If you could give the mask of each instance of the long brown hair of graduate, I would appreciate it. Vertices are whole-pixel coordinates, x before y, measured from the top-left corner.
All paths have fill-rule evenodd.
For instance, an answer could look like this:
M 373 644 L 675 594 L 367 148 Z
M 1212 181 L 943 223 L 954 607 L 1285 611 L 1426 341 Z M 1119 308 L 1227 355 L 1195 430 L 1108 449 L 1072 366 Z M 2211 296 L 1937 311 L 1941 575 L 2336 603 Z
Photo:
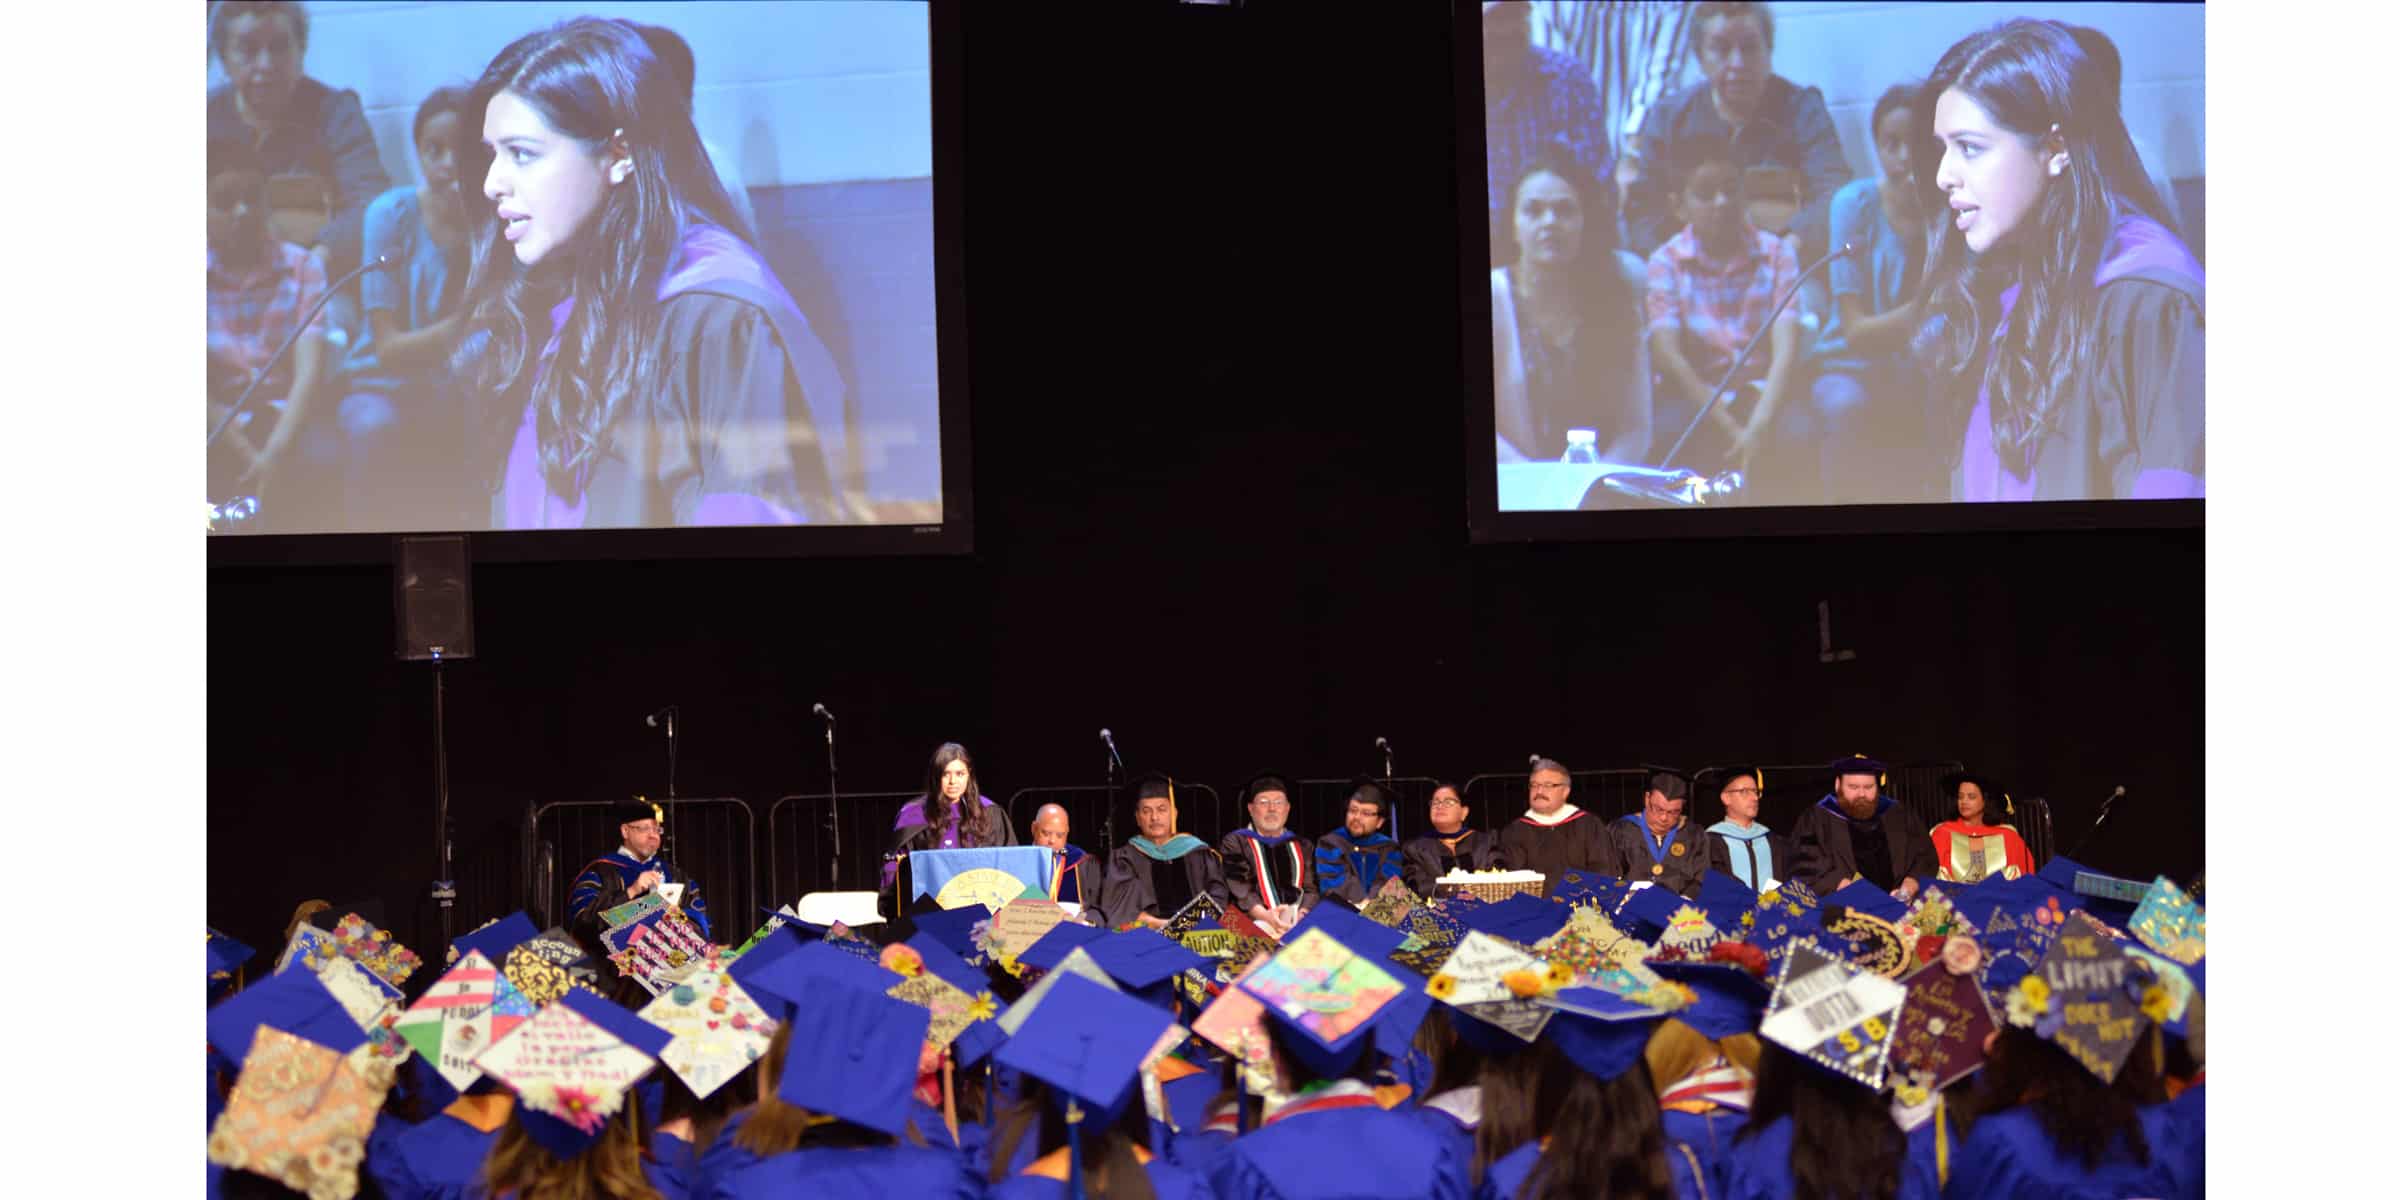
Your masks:
M 1816 1067 L 1778 1044 L 1765 1044 L 1758 1067 L 1758 1084 L 1749 1118 L 1735 1139 L 1746 1141 L 1781 1117 L 1793 1120 L 1789 1166 L 1796 1196 L 1830 1195 L 1874 1200 L 1893 1200 L 1906 1154 L 1906 1138 L 1893 1119 L 1884 1094 Z
M 1511 1152 L 1538 1136 L 1535 1107 L 1541 1071 L 1540 1059 L 1531 1049 L 1485 1058 L 1480 1077 L 1481 1118 L 1475 1131 L 1475 1153 L 1470 1170 L 1470 1184 L 1480 1186 L 1489 1168 Z
M 1962 1136 L 1976 1117 L 2019 1106 L 2031 1108 L 2045 1133 L 2063 1155 L 2095 1168 L 2112 1157 L 2129 1153 L 2134 1163 L 2148 1165 L 2151 1155 L 2138 1110 L 2166 1100 L 2153 1028 L 2142 1037 L 2112 1083 L 2103 1083 L 2063 1050 L 2030 1031 L 2012 1026 L 2002 1030 L 1961 1119 Z
M 1537 1136 L 1551 1139 L 1517 1193 L 1517 1200 L 1579 1200 L 1591 1196 L 1674 1200 L 1673 1179 L 1666 1160 L 1667 1146 L 1656 1097 L 1646 1064 L 1639 1060 L 1611 1080 L 1599 1080 L 1547 1043 L 1538 1043 L 1528 1054 L 1539 1061 L 1539 1080 L 1536 1090 Z
M 1081 1135 L 1085 1194 L 1105 1200 L 1157 1200 L 1146 1170 L 1134 1154 L 1134 1146 L 1147 1146 L 1150 1120 L 1138 1095 L 1113 1122 L 1105 1125 L 1086 1119 Z M 996 1183 L 1006 1180 L 1028 1133 L 1036 1136 L 1034 1158 L 1068 1145 L 1067 1125 L 1055 1090 L 1042 1081 L 1028 1077 L 1026 1094 L 1001 1115 L 991 1146 L 989 1180 Z
M 690 1143 L 696 1153 L 712 1146 L 734 1111 L 749 1102 L 755 1087 L 756 1063 L 746 1068 L 706 1097 L 700 1097 L 677 1075 L 662 1064 L 658 1069 L 663 1079 L 663 1094 L 659 1115 L 661 1128 L 678 1120 L 688 1120 L 691 1125 Z
M 575 1158 L 562 1160 L 535 1141 L 522 1127 L 520 1111 L 512 1108 L 510 1121 L 500 1130 L 482 1169 L 482 1188 L 486 1194 L 522 1200 L 664 1200 L 644 1173 L 639 1099 L 629 1092 L 594 1144 Z
M 989 810 L 981 802 L 980 783 L 971 757 L 963 745 L 956 743 L 944 743 L 934 752 L 928 769 L 923 808 L 929 827 L 938 832 L 951 816 L 952 804 L 941 792 L 941 775 L 952 761 L 965 763 L 968 771 L 967 785 L 958 803 L 961 846 L 989 846 L 993 837 Z
M 757 1065 L 758 1097 L 732 1143 L 762 1159 L 809 1146 L 860 1148 L 893 1145 L 900 1141 L 887 1134 L 832 1117 L 820 1115 L 783 1101 L 777 1091 L 788 1054 L 789 1024 L 780 1024 Z M 910 1143 L 924 1144 L 912 1121 L 905 1129 Z

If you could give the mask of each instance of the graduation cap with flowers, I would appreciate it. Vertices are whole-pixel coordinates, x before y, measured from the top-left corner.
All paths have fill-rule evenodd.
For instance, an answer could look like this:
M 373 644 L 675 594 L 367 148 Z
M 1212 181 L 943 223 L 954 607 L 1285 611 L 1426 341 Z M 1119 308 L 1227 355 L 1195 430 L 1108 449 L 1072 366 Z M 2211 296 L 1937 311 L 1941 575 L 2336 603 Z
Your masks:
M 915 953 L 921 972 L 944 980 L 967 999 L 967 1013 L 970 1019 L 949 1044 L 954 1059 L 961 1065 L 973 1065 L 987 1056 L 1006 1040 L 996 1020 L 1008 1007 L 994 996 L 988 974 L 964 961 L 941 942 L 920 932 L 903 944 Z
M 673 1035 L 607 999 L 579 990 L 569 990 L 485 1050 L 475 1061 L 478 1069 L 512 1088 L 518 1096 L 517 1119 L 534 1142 L 564 1160 L 579 1156 L 598 1140 L 634 1085 L 655 1066 L 673 1039 Z
M 2056 1045 L 2102 1082 L 2112 1082 L 2151 1023 L 2165 1021 L 2172 1012 L 2172 995 L 2149 964 L 2126 954 L 2095 920 L 2081 912 L 2071 914 L 2035 969 L 2022 977 L 2005 995 L 2006 1020 Z
M 224 1017 L 225 1031 L 219 1031 L 221 1007 L 211 1014 L 212 1042 L 245 1025 L 249 1032 L 236 1053 L 243 1067 L 208 1137 L 208 1159 L 214 1164 L 267 1177 L 305 1195 L 355 1195 L 368 1139 L 396 1077 L 392 1059 L 377 1055 L 308 972 L 277 976 L 235 998 L 270 996 Z
M 672 1039 L 657 1056 L 698 1097 L 704 1098 L 717 1091 L 764 1055 L 776 1025 L 757 1001 L 735 980 L 721 960 L 712 960 L 644 1005 L 638 1016 L 668 1033 Z

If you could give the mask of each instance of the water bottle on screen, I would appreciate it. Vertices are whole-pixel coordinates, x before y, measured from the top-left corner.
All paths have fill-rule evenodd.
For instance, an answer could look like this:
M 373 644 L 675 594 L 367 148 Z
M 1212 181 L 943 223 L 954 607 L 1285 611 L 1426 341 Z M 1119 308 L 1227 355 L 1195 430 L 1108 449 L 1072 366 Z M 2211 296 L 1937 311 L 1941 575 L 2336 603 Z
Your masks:
M 1588 463 L 1595 464 L 1599 462 L 1596 431 L 1589 429 L 1569 429 L 1566 436 L 1567 442 L 1566 450 L 1560 461 L 1564 463 Z

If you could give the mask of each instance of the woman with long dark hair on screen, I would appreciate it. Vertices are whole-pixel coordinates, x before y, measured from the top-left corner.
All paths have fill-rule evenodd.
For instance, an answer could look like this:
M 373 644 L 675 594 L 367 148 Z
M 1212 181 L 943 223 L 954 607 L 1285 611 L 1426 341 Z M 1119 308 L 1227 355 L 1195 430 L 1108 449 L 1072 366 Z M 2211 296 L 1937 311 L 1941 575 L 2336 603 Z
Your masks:
M 1632 289 L 1616 254 L 1614 187 L 1580 169 L 1567 146 L 1545 145 L 1508 192 L 1515 245 L 1514 261 L 1491 272 L 1496 431 L 1500 462 L 1557 460 L 1565 451 L 1570 427 L 1595 430 L 1597 456 L 1606 462 L 1641 463 L 1652 434 L 1649 357 Z
M 823 344 L 752 242 L 707 160 L 678 81 L 633 26 L 581 17 L 518 39 L 499 53 L 473 88 L 473 109 L 488 163 L 481 189 L 494 208 L 474 239 L 463 341 L 454 364 L 482 409 L 478 463 L 493 498 L 493 525 L 504 529 L 817 523 L 845 520 L 810 413 L 841 410 L 842 380 Z
M 1008 846 L 1019 844 L 1006 811 L 981 794 L 973 763 L 965 747 L 957 743 L 944 743 L 933 753 L 923 794 L 903 806 L 894 821 L 893 856 L 921 850 Z M 883 885 L 890 888 L 896 872 L 896 860 L 885 862 Z
M 1921 94 L 1930 102 L 1929 139 L 1915 156 L 1923 203 L 1935 216 L 1927 278 L 1927 323 L 1915 343 L 1934 379 L 1934 427 L 1949 456 L 1952 499 L 1974 501 L 2197 497 L 2203 494 L 2204 274 L 2194 256 L 2161 216 L 2164 210 L 2127 133 L 2099 32 L 2020 18 L 1969 36 L 1942 56 Z

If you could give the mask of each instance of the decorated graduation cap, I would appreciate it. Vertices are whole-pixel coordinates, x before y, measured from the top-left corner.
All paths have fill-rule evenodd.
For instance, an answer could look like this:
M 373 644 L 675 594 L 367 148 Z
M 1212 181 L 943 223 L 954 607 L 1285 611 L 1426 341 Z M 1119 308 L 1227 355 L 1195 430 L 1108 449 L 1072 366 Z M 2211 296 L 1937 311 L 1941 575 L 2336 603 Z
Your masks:
M 727 972 L 754 997 L 758 995 L 753 980 L 783 957 L 797 951 L 810 943 L 797 930 L 787 925 L 754 940 L 746 950 L 725 967 Z
M 997 1016 L 1006 1009 L 993 995 L 989 978 L 982 970 L 969 965 L 943 943 L 920 932 L 903 944 L 915 952 L 923 971 L 946 981 L 969 999 L 970 1022 L 957 1033 L 951 1044 L 953 1056 L 961 1065 L 973 1065 L 994 1051 L 1006 1038 L 997 1023 Z
M 766 1054 L 775 1022 L 722 965 L 713 961 L 653 998 L 640 1012 L 640 1018 L 670 1034 L 672 1040 L 657 1057 L 699 1098 L 710 1096 Z
M 1044 934 L 1018 956 L 1018 962 L 1025 967 L 1046 970 L 1055 969 L 1073 950 L 1099 941 L 1109 936 L 1107 931 L 1074 922 L 1061 922 Z
M 1409 935 L 1398 930 L 1380 925 L 1354 912 L 1332 905 L 1318 905 L 1310 908 L 1299 923 L 1284 937 L 1284 945 L 1289 946 L 1302 934 L 1311 929 L 1322 929 L 1343 943 L 1372 958 L 1387 958 L 1405 944 Z
M 244 1066 L 209 1134 L 209 1162 L 263 1176 L 305 1195 L 354 1195 L 367 1142 L 396 1078 L 395 1061 L 362 1046 L 340 1049 L 280 1024 L 296 1012 L 267 1012 L 236 1051 Z M 307 972 L 292 972 L 243 993 L 245 997 L 273 988 L 315 986 Z
M 930 937 L 971 963 L 978 961 L 984 954 L 975 942 L 974 927 L 990 920 L 990 912 L 978 904 L 955 909 L 931 911 L 913 916 L 916 936 Z
M 2129 955 L 2087 913 L 2071 913 L 2037 966 L 2005 993 L 2006 1020 L 2055 1044 L 2102 1082 L 2112 1083 L 2149 1023 L 2166 1021 L 2172 1012 L 2172 995 L 2148 963 Z
M 1906 996 L 1902 986 L 1853 964 L 1842 950 L 1807 937 L 1793 942 L 1785 956 L 1758 1035 L 1833 1073 L 1871 1088 L 1881 1088 L 1888 1071 L 1888 1054 Z
M 1236 986 L 1260 1002 L 1269 1018 L 1269 1030 L 1279 1044 L 1317 1078 L 1334 1078 L 1349 1069 L 1370 1045 L 1373 1024 L 1409 987 L 1381 963 L 1391 942 L 1362 945 L 1350 938 L 1361 927 L 1382 934 L 1393 933 L 1353 915 L 1347 921 L 1322 923 L 1295 934 L 1274 957 L 1242 978 Z
M 1476 906 L 1461 914 L 1458 919 L 1465 928 L 1529 946 L 1552 935 L 1567 923 L 1571 913 L 1566 905 L 1524 893 L 1519 893 L 1497 903 Z
M 598 1140 L 634 1085 L 646 1075 L 673 1041 L 673 1035 L 607 999 L 572 989 L 478 1056 L 475 1065 L 517 1092 L 517 1120 L 536 1143 L 563 1160 L 579 1156 Z
M 1605 913 L 1613 916 L 1634 891 L 1631 881 L 1594 872 L 1569 869 L 1562 872 L 1551 888 L 1551 897 L 1574 907 L 1597 906 Z
M 451 941 L 452 961 L 462 958 L 470 951 L 479 952 L 493 964 L 502 963 L 511 949 L 539 936 L 541 932 L 521 909 Z
M 1974 976 L 1970 959 L 1940 961 L 1916 972 L 1905 981 L 1906 996 L 1888 1058 L 1895 1076 L 1906 1076 L 1907 1083 L 1894 1082 L 1904 1102 L 1915 1104 L 1978 1069 L 1983 1064 L 1985 1039 L 1999 1027 L 1985 995 Z
M 276 1029 L 344 1055 L 366 1042 L 366 1035 L 341 1002 L 314 973 L 306 971 L 289 971 L 267 977 L 211 1008 L 206 1021 L 208 1044 L 237 1069 L 242 1066 L 260 1027 Z
M 789 1018 L 786 1060 L 776 1093 L 784 1102 L 896 1136 L 906 1128 L 921 1050 L 933 1018 L 928 1009 L 890 996 L 882 989 L 860 988 L 848 977 L 827 974 L 810 980 L 806 999 Z M 829 951 L 837 958 L 855 962 L 837 951 Z
M 1553 994 L 1573 983 L 1576 974 L 1563 962 L 1551 963 L 1523 947 L 1481 932 L 1469 931 L 1425 986 L 1429 996 L 1459 1009 L 1463 1015 L 1517 1040 L 1515 1048 L 1496 1041 L 1487 1045 L 1518 1050 L 1535 1039 L 1551 1018 L 1552 1010 L 1538 1001 L 1544 994 Z M 1462 1024 L 1459 1031 L 1480 1049 L 1488 1049 L 1482 1032 Z
M 536 1013 L 536 1006 L 513 986 L 494 963 L 479 950 L 470 948 L 417 1002 L 399 1016 L 394 1029 L 450 1087 L 463 1092 L 484 1076 L 475 1061 L 486 1048 L 499 1042 Z
M 1677 912 L 1690 905 L 1680 895 L 1666 888 L 1654 885 L 1633 891 L 1616 912 L 1616 923 L 1627 932 L 1650 941 L 1656 941 L 1665 934 L 1674 920 Z
M 2193 898 L 2162 874 L 2155 881 L 2127 924 L 2128 931 L 2152 951 L 2184 966 L 2191 966 L 2200 962 L 2206 955 L 2206 927 L 2204 910 Z

